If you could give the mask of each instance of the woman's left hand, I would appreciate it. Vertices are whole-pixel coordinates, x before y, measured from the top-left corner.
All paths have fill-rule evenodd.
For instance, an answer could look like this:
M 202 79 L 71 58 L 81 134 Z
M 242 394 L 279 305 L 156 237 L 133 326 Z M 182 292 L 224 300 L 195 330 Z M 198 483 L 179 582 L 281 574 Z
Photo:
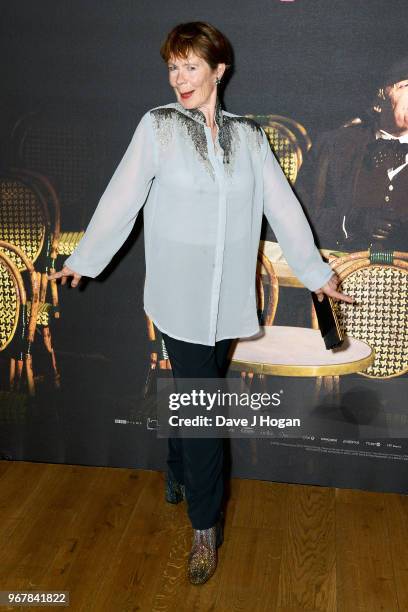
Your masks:
M 355 298 L 347 295 L 336 290 L 340 281 L 336 273 L 333 273 L 332 277 L 329 280 L 324 286 L 314 292 L 317 296 L 320 303 L 323 299 L 325 294 L 331 297 L 331 298 L 339 300 L 350 303 L 355 303 Z

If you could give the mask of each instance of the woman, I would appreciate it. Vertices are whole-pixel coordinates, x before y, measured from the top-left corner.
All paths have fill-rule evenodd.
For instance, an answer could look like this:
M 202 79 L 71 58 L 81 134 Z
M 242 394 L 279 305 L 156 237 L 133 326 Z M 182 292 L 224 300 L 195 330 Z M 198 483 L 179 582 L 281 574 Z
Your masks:
M 232 64 L 231 47 L 223 34 L 207 23 L 193 22 L 174 27 L 161 47 L 161 55 L 168 67 L 170 84 L 176 96 L 176 102 L 154 108 L 144 114 L 122 159 L 100 200 L 84 235 L 74 252 L 65 262 L 62 271 L 48 275 L 53 279 L 74 277 L 70 285 L 76 288 L 82 275 L 95 277 L 103 270 L 130 233 L 138 213 L 143 206 L 145 241 L 146 273 L 144 292 L 144 310 L 162 332 L 175 378 L 216 378 L 226 375 L 229 348 L 234 339 L 254 335 L 259 331 L 255 290 L 256 263 L 263 212 L 272 227 L 290 266 L 305 286 L 322 298 L 324 294 L 349 302 L 353 299 L 337 291 L 338 279 L 321 257 L 302 209 L 271 150 L 265 132 L 252 120 L 222 110 L 216 91 L 225 72 Z M 188 564 L 189 579 L 193 584 L 204 583 L 215 571 L 217 560 L 216 549 L 222 540 L 222 439 L 197 438 L 169 439 L 168 472 L 166 476 L 166 500 L 174 503 L 186 499 L 193 530 L 193 542 Z

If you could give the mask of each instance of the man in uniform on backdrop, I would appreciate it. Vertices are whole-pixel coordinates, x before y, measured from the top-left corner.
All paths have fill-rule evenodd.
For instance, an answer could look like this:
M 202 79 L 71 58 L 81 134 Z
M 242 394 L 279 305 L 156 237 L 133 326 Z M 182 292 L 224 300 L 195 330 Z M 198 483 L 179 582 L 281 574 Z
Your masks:
M 374 249 L 408 250 L 408 57 L 392 64 L 380 81 L 373 107 L 363 118 L 357 118 L 341 127 L 322 133 L 315 142 L 300 169 L 295 188 L 312 225 L 318 247 L 328 249 L 350 251 L 366 250 L 371 244 Z

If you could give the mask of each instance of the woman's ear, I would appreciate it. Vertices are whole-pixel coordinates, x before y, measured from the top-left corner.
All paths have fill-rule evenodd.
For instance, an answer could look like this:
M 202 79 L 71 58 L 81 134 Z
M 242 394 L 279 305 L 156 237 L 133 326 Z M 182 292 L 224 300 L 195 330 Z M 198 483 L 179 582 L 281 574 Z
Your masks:
M 217 76 L 220 80 L 224 74 L 224 73 L 226 69 L 226 64 L 224 63 L 219 63 L 218 65 L 217 72 Z

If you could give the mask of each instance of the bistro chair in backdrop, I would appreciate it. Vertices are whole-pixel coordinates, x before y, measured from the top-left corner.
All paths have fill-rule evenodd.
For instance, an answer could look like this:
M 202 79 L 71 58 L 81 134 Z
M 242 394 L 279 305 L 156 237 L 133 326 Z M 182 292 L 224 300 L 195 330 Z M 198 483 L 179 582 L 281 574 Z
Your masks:
M 304 156 L 312 145 L 311 140 L 304 126 L 298 122 L 290 118 L 284 116 L 273 114 L 268 115 L 245 115 L 255 120 L 265 131 L 272 149 L 276 155 L 283 170 L 287 178 L 292 185 L 295 183 L 298 172 L 302 164 Z
M 73 252 L 85 231 L 61 231 L 61 204 L 57 193 L 53 185 L 49 179 L 38 172 L 24 168 L 10 168 L 14 173 L 35 186 L 40 192 L 46 202 L 51 222 L 51 240 L 49 254 L 46 260 L 45 265 L 46 272 L 56 270 L 56 261 L 58 256 L 68 257 Z M 43 274 L 42 279 L 40 298 L 42 301 L 46 301 L 46 294 L 48 283 L 51 287 L 52 302 L 54 307 L 53 313 L 55 318 L 60 318 L 60 307 L 58 295 L 58 283 L 54 280 L 49 281 L 46 274 Z
M 274 114 L 266 115 L 246 115 L 261 125 L 265 131 L 272 149 L 275 154 L 284 173 L 290 184 L 294 185 L 305 156 L 312 146 L 312 142 L 305 127 L 299 122 L 289 117 Z M 261 249 L 272 263 L 279 282 L 279 287 L 292 287 L 303 288 L 302 284 L 294 275 L 288 266 L 278 243 L 269 241 L 261 241 Z
M 0 238 L 7 247 L 7 254 L 22 275 L 28 270 L 27 262 L 35 266 L 38 271 L 38 297 L 41 315 L 37 322 L 42 334 L 44 344 L 51 358 L 55 379 L 55 384 L 59 386 L 59 375 L 56 364 L 55 355 L 52 345 L 50 326 L 50 318 L 54 319 L 59 317 L 57 289 L 55 283 L 51 283 L 51 302 L 47 302 L 47 272 L 54 263 L 58 236 L 58 226 L 52 227 L 47 203 L 44 196 L 32 178 L 19 171 L 10 171 L 6 174 L 0 175 Z M 12 250 L 11 245 L 24 252 L 25 258 L 21 257 L 18 250 Z
M 0 240 L 0 354 L 10 361 L 8 386 L 10 391 L 20 391 L 23 375 L 25 376 L 28 392 L 31 396 L 35 394 L 35 386 L 32 363 L 31 351 L 40 307 L 39 300 L 39 284 L 40 278 L 34 267 L 22 249 L 6 242 Z M 17 258 L 23 265 L 28 274 L 24 278 L 15 262 Z M 2 381 L 2 388 L 6 386 Z
M 329 262 L 338 275 L 344 292 L 352 294 L 356 297 L 357 304 L 350 309 L 350 305 L 342 302 L 334 304 L 342 331 L 372 345 L 375 350 L 375 360 L 368 368 L 357 373 L 368 378 L 383 379 L 401 376 L 408 372 L 408 252 L 370 249 L 342 255 L 332 254 L 329 258 Z

